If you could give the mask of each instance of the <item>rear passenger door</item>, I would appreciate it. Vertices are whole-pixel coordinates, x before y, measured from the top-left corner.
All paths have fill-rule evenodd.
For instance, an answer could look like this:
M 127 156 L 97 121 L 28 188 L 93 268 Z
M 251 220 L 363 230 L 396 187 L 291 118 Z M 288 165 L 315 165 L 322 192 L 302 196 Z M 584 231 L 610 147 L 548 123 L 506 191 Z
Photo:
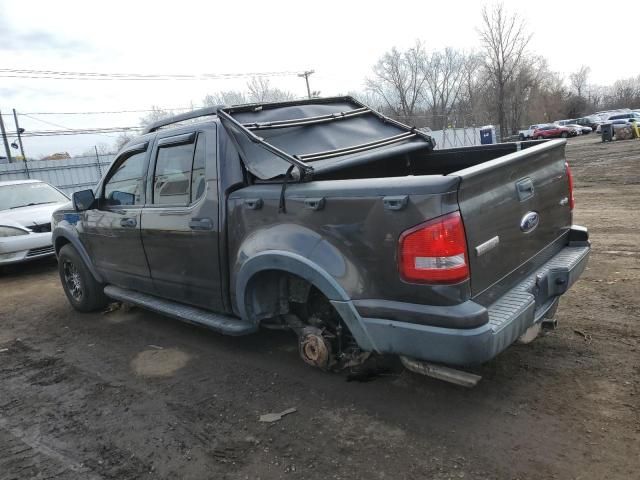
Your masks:
M 142 212 L 141 235 L 156 293 L 165 298 L 217 311 L 223 311 L 219 262 L 219 215 L 217 171 L 217 142 L 215 129 L 209 127 L 201 131 L 160 132 L 154 149 L 148 175 L 147 202 Z

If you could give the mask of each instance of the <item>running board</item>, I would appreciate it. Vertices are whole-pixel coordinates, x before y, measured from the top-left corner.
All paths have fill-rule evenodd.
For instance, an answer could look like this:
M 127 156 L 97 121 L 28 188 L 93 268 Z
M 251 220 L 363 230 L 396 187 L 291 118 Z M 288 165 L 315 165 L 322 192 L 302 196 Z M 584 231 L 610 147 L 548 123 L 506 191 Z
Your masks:
M 404 367 L 413 372 L 459 385 L 464 387 L 471 388 L 476 386 L 482 378 L 481 376 L 444 366 L 414 359 L 406 356 L 399 356 Z
M 133 304 L 140 307 L 190 323 L 203 326 L 222 334 L 237 336 L 252 333 L 257 330 L 256 326 L 247 323 L 236 317 L 214 313 L 209 311 L 127 289 L 109 285 L 104 288 L 104 294 L 112 299 Z

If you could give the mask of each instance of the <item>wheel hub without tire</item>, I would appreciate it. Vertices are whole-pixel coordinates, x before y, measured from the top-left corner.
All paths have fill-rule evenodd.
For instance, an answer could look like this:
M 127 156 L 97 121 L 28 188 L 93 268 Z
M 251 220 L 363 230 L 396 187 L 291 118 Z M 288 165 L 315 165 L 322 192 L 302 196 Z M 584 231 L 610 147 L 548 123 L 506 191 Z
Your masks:
M 309 365 L 323 369 L 329 368 L 331 356 L 331 347 L 329 342 L 324 338 L 320 329 L 313 327 L 305 327 L 300 334 L 299 345 L 299 351 L 302 358 Z

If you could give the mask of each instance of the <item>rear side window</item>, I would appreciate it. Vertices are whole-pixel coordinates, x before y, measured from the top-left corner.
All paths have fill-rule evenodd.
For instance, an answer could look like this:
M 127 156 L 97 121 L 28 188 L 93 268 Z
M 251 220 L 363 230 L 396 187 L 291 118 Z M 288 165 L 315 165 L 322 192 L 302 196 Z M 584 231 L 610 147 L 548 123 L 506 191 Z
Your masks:
M 158 151 L 153 186 L 153 204 L 161 204 L 188 205 L 190 201 L 191 171 L 194 153 L 194 143 L 174 145 L 159 148 Z
M 119 165 L 106 183 L 104 190 L 104 197 L 108 205 L 118 206 L 123 205 L 141 205 L 143 202 L 143 172 L 145 161 L 145 152 L 141 152 L 131 155 L 123 161 Z
M 160 146 L 158 150 L 153 182 L 153 204 L 180 205 L 186 206 L 197 201 L 204 195 L 206 186 L 205 175 L 205 168 L 206 158 L 205 149 L 206 137 L 201 132 L 194 141 L 184 144 Z

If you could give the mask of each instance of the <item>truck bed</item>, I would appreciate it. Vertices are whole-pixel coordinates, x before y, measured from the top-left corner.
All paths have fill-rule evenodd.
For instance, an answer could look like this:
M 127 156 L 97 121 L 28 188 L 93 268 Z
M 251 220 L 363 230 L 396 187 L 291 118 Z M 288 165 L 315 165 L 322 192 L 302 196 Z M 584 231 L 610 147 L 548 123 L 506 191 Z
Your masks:
M 284 195 L 286 213 L 282 212 L 282 181 L 257 183 L 234 192 L 228 199 L 229 234 L 230 258 L 240 259 L 270 248 L 294 251 L 321 264 L 333 273 L 352 299 L 377 299 L 435 305 L 454 305 L 476 297 L 488 304 L 542 263 L 546 257 L 541 252 L 556 252 L 566 244 L 571 222 L 571 209 L 561 201 L 569 195 L 564 158 L 565 141 L 516 143 L 404 154 L 409 160 L 396 156 L 374 160 L 365 166 L 353 165 L 309 182 L 288 183 Z M 459 210 L 464 222 L 468 248 L 467 257 L 471 273 L 469 280 L 455 285 L 427 285 L 404 282 L 398 275 L 398 239 L 403 232 L 426 221 Z M 538 211 L 543 220 L 537 230 L 529 236 L 519 229 L 522 217 L 530 211 Z M 530 198 L 520 199 L 516 183 L 523 179 L 531 183 L 534 193 Z M 481 255 L 476 254 L 476 248 L 495 237 L 499 239 L 498 247 Z M 254 245 L 247 237 L 261 238 Z

